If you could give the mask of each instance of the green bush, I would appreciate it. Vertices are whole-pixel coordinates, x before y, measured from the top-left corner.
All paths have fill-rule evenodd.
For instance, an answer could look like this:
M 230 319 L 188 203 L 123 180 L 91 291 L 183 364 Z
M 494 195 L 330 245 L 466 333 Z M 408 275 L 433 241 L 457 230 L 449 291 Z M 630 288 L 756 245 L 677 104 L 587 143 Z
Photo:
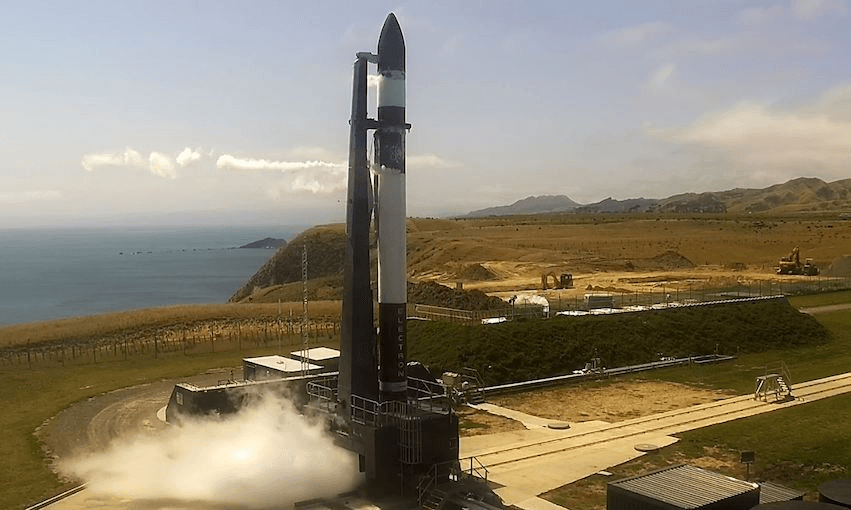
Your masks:
M 771 300 L 667 309 L 610 315 L 564 317 L 487 325 L 464 325 L 444 322 L 410 321 L 408 325 L 408 358 L 422 362 L 437 373 L 471 367 L 477 369 L 487 384 L 498 384 L 564 374 L 582 366 L 597 353 L 605 366 L 612 367 L 656 361 L 660 354 L 677 357 L 717 353 L 731 355 L 825 343 L 828 339 L 828 331 L 812 317 L 797 311 L 784 299 Z

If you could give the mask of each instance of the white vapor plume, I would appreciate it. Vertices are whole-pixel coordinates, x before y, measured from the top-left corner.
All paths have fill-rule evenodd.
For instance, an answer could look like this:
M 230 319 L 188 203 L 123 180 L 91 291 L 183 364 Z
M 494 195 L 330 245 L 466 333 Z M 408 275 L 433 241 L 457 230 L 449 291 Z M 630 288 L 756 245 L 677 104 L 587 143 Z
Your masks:
M 82 167 L 87 171 L 92 172 L 96 167 L 105 166 L 124 166 L 139 167 L 143 166 L 144 161 L 140 153 L 128 147 L 123 152 L 117 153 L 100 153 L 84 155 L 81 162 Z
M 149 159 L 149 168 L 152 173 L 163 178 L 174 179 L 177 177 L 174 166 L 168 156 L 155 152 L 151 152 Z
M 176 163 L 181 167 L 186 167 L 191 164 L 198 161 L 201 158 L 200 149 L 194 151 L 187 147 L 176 157 Z
M 238 171 L 251 171 L 278 172 L 287 174 L 292 179 L 280 182 L 266 191 L 271 198 L 280 198 L 286 191 L 307 191 L 315 194 L 320 193 L 332 193 L 346 188 L 347 164 L 333 163 L 319 160 L 297 161 L 273 161 L 253 159 L 242 159 L 226 154 L 219 156 L 216 164 L 219 169 Z
M 116 153 L 101 153 L 87 154 L 82 157 L 81 165 L 86 171 L 91 172 L 100 167 L 126 167 L 142 169 L 146 169 L 157 176 L 169 179 L 175 179 L 177 175 L 173 164 L 170 158 L 163 154 L 156 152 L 150 153 L 147 163 L 139 152 L 128 147 L 124 151 Z
M 272 171 L 289 172 L 308 169 L 319 168 L 326 168 L 330 169 L 339 168 L 343 168 L 345 164 L 333 163 L 316 160 L 296 162 L 277 161 L 273 161 L 250 159 L 242 159 L 226 154 L 219 157 L 216 164 L 217 168 L 222 169 L 244 171 Z
M 411 155 L 406 158 L 406 166 L 415 167 L 449 168 L 456 168 L 462 166 L 460 163 L 453 161 L 447 160 L 433 153 L 424 153 L 426 154 L 415 155 Z
M 141 500 L 176 500 L 202 502 L 218 505 L 238 505 L 252 508 L 291 507 L 294 503 L 310 499 L 332 497 L 355 488 L 361 481 L 356 458 L 352 453 L 334 445 L 332 440 L 319 424 L 310 424 L 285 400 L 266 396 L 236 414 L 223 417 L 192 420 L 166 430 L 160 435 L 116 442 L 103 452 L 64 462 L 60 467 L 67 473 L 86 480 L 92 493 Z

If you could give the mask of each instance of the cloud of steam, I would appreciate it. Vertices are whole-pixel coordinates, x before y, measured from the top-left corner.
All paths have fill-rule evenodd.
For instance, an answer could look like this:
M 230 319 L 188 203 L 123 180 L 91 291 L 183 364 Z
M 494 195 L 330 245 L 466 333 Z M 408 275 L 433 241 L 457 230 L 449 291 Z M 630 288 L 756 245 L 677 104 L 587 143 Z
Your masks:
M 345 164 L 333 163 L 316 160 L 296 162 L 276 161 L 272 161 L 252 159 L 242 159 L 226 154 L 220 156 L 217 161 L 216 165 L 219 169 L 243 171 L 269 171 L 290 172 L 317 168 L 336 169 L 345 167 Z
M 462 166 L 460 163 L 448 160 L 432 153 L 426 153 L 424 154 L 406 156 L 406 166 L 415 167 L 448 168 L 456 168 Z
M 106 166 L 122 166 L 141 167 L 144 165 L 144 161 L 140 153 L 128 147 L 123 152 L 115 153 L 100 153 L 84 155 L 81 162 L 82 167 L 87 171 L 94 171 L 97 167 Z
M 186 167 L 193 163 L 201 159 L 201 155 L 198 150 L 194 151 L 187 147 L 176 157 L 176 163 L 181 167 Z
M 174 166 L 169 157 L 163 154 L 156 152 L 152 152 L 149 157 L 147 163 L 139 152 L 128 147 L 124 151 L 116 153 L 97 153 L 84 155 L 81 160 L 81 165 L 86 171 L 91 172 L 100 167 L 129 167 L 133 168 L 146 169 L 153 174 L 163 178 L 172 179 L 176 179 L 176 174 Z
M 307 191 L 315 194 L 320 193 L 331 193 L 344 189 L 346 185 L 347 165 L 339 163 L 333 163 L 319 160 L 297 161 L 293 162 L 285 161 L 273 161 L 253 159 L 242 159 L 229 155 L 221 155 L 218 159 L 216 164 L 219 169 L 238 171 L 268 171 L 288 174 L 291 178 L 267 189 L 267 194 L 273 198 L 278 198 L 287 191 Z
M 69 474 L 86 480 L 92 492 L 116 497 L 149 500 L 168 499 L 206 502 L 219 505 L 240 505 L 253 508 L 291 507 L 293 503 L 314 498 L 332 497 L 355 488 L 361 481 L 356 458 L 352 453 L 335 446 L 319 424 L 309 424 L 287 401 L 265 396 L 235 415 L 189 421 L 178 427 L 171 427 L 156 437 L 143 437 L 115 442 L 106 451 L 66 462 L 60 467 Z
M 164 178 L 173 179 L 177 177 L 174 166 L 168 156 L 155 152 L 151 152 L 149 159 L 149 169 L 153 174 Z

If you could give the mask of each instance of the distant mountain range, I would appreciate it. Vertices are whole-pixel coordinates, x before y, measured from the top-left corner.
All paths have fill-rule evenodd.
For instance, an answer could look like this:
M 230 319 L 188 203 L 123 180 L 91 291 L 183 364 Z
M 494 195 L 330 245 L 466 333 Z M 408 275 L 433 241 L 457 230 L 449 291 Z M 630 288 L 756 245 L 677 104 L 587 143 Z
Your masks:
M 572 212 L 581 213 L 644 213 L 663 212 L 686 213 L 761 213 L 772 214 L 799 212 L 838 211 L 851 211 L 851 178 L 828 183 L 818 178 L 798 178 L 762 189 L 736 189 L 718 192 L 690 193 L 680 194 L 661 199 L 636 198 L 623 200 L 608 198 L 593 204 L 580 204 L 564 195 L 549 195 L 528 197 L 509 205 L 493 207 L 473 211 L 462 217 L 482 217 Z

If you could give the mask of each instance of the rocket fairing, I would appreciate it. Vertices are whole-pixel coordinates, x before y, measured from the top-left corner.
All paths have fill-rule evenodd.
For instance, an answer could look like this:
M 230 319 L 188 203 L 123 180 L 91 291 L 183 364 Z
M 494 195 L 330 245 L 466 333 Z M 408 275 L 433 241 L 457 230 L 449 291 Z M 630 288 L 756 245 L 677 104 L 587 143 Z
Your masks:
M 378 42 L 378 125 L 375 135 L 375 170 L 377 174 L 376 211 L 378 255 L 379 347 L 379 394 L 381 400 L 405 400 L 407 388 L 406 365 L 406 302 L 407 298 L 406 261 L 406 232 L 405 135 L 408 128 L 405 117 L 406 102 L 405 91 L 405 46 L 402 32 L 395 15 L 390 13 L 385 21 Z

